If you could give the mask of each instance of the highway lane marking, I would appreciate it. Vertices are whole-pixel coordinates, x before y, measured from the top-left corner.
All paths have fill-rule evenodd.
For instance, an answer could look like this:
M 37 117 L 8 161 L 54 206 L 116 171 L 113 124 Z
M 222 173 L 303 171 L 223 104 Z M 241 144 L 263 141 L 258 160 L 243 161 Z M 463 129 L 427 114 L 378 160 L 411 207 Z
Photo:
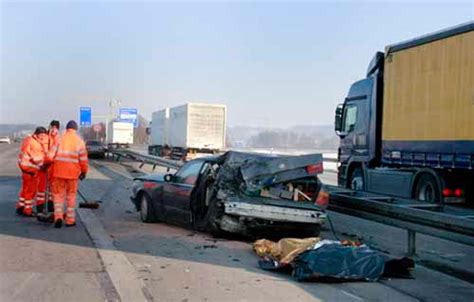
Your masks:
M 26 279 L 22 281 L 20 285 L 18 285 L 15 291 L 12 296 L 12 298 L 14 298 L 24 290 L 28 283 L 30 283 L 30 281 L 37 278 L 40 274 L 34 272 L 30 274 Z
M 108 235 L 100 221 L 90 209 L 78 209 L 77 211 L 85 227 L 88 234 L 97 250 L 105 268 L 119 296 L 121 301 L 129 301 L 144 302 L 149 301 L 145 296 L 144 292 L 146 291 L 145 285 L 140 278 L 138 273 L 122 251 L 117 250 L 113 243 L 113 239 Z
M 350 297 L 351 297 L 360 301 L 364 301 L 364 299 L 360 297 L 348 292 L 344 290 L 341 290 L 342 292 L 343 293 Z

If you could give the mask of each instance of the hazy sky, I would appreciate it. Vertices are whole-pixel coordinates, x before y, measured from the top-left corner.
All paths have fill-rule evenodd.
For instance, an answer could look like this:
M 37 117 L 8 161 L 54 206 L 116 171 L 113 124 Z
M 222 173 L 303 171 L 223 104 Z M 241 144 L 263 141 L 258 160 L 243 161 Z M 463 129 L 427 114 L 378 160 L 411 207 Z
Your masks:
M 308 2 L 302 3 L 286 2 L 235 2 L 231 3 L 213 2 L 97 2 L 1 2 L 1 50 L 0 123 L 14 123 L 23 122 L 44 123 L 53 118 L 64 120 L 78 117 L 78 106 L 93 106 L 93 114 L 106 114 L 108 100 L 121 100 L 124 106 L 135 107 L 148 119 L 152 112 L 161 108 L 194 101 L 223 103 L 228 105 L 228 125 L 241 125 L 283 127 L 298 124 L 332 124 L 335 106 L 343 100 L 351 82 L 364 77 L 368 63 L 376 50 L 383 50 L 386 45 L 468 21 L 474 20 L 474 2 L 423 2 L 416 4 L 409 2 Z

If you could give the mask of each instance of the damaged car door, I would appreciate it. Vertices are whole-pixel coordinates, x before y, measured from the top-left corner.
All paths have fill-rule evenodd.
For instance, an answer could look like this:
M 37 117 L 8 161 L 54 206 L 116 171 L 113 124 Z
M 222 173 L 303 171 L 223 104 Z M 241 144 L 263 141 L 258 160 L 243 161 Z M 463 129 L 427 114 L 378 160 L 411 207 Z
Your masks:
M 165 183 L 163 187 L 163 203 L 166 213 L 166 220 L 184 223 L 188 223 L 191 221 L 190 202 L 191 194 L 204 162 L 201 160 L 195 160 L 187 163 L 182 167 L 173 175 L 168 174 L 165 178 Z

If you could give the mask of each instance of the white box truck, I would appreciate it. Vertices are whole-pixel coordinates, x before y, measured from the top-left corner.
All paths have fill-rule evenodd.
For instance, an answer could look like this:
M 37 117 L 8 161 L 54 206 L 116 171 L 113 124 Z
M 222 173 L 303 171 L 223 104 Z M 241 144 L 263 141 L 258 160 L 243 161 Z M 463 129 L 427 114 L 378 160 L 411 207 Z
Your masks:
M 163 109 L 152 114 L 151 133 L 151 144 L 149 147 L 149 154 L 160 156 L 169 156 L 176 159 L 188 159 L 192 157 L 197 153 L 215 153 L 225 148 L 227 109 L 226 105 L 216 104 L 194 103 L 189 103 L 176 107 Z
M 107 131 L 107 144 L 111 147 L 127 147 L 131 144 L 133 144 L 134 132 L 134 124 L 114 121 L 109 123 Z

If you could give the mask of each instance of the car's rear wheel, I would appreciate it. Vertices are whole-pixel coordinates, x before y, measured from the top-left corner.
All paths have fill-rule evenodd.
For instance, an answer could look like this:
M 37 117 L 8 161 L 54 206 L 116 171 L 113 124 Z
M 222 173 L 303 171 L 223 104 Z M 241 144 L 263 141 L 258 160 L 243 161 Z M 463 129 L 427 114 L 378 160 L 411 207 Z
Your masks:
M 142 222 L 147 223 L 155 222 L 157 220 L 154 212 L 154 208 L 151 201 L 150 197 L 145 193 L 142 193 L 140 197 L 140 218 Z
M 194 219 L 194 226 L 196 230 L 204 232 L 208 232 L 215 237 L 222 236 L 223 232 L 220 228 L 218 222 L 223 213 L 222 209 L 218 205 L 215 196 L 206 196 L 213 193 L 212 187 L 209 187 L 206 191 L 205 196 L 203 196 L 201 200 L 202 204 L 200 205 L 199 210 L 195 209 L 193 213 Z M 209 201 L 207 206 L 204 204 L 206 199 Z

